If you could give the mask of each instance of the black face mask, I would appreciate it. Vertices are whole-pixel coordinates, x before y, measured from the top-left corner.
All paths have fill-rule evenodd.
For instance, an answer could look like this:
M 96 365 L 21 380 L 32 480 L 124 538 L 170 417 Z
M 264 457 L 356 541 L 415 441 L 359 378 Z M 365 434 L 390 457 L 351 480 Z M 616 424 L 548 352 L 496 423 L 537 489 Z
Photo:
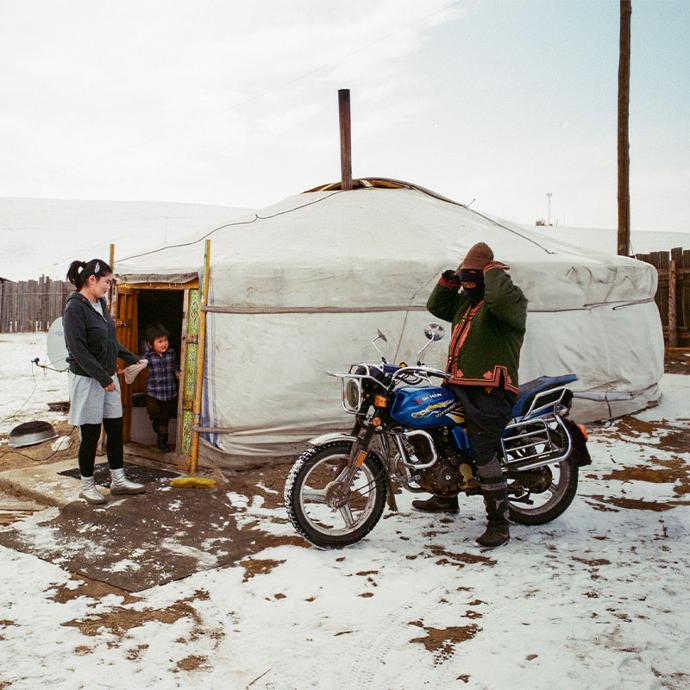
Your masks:
M 468 288 L 463 286 L 462 290 L 468 297 L 473 305 L 478 304 L 483 299 L 485 291 L 484 277 L 482 272 L 477 273 L 464 271 L 461 271 L 459 275 L 461 282 L 475 282 L 475 288 Z

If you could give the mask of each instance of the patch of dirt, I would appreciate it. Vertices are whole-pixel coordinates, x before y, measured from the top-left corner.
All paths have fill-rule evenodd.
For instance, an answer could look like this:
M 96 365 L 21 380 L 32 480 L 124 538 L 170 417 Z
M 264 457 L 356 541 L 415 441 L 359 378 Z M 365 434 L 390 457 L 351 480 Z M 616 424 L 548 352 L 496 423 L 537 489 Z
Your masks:
M 378 574 L 379 570 L 370 570 L 366 571 L 361 571 L 356 573 L 357 576 L 366 576 L 374 574 Z
M 78 656 L 84 656 L 89 654 L 93 652 L 93 648 L 85 645 L 78 645 L 73 651 L 74 654 Z
M 149 648 L 149 644 L 144 643 L 128 650 L 126 656 L 127 660 L 131 661 L 135 661 L 139 659 L 143 651 Z
M 229 488 L 233 491 L 251 497 L 258 495 L 264 499 L 263 506 L 268 509 L 283 508 L 283 490 L 287 476 L 292 466 L 292 462 L 273 465 L 267 465 L 256 468 L 244 470 L 223 470 L 222 473 Z
M 457 677 L 456 680 L 462 681 L 464 683 L 468 683 L 470 678 L 470 675 L 468 674 L 462 674 Z
M 434 665 L 438 665 L 451 658 L 454 654 L 456 645 L 471 639 L 482 629 L 473 623 L 466 626 L 459 626 L 444 628 L 435 628 L 424 625 L 422 621 L 412 621 L 408 624 L 423 628 L 427 636 L 410 639 L 410 643 L 416 643 L 423 644 L 426 649 L 434 655 Z
M 106 612 L 90 615 L 84 618 L 70 621 L 60 624 L 67 627 L 77 627 L 84 636 L 98 636 L 104 628 L 121 640 L 128 631 L 152 621 L 168 624 L 172 624 L 182 618 L 190 618 L 198 627 L 201 623 L 200 616 L 190 603 L 196 599 L 193 595 L 182 600 L 177 601 L 165 608 L 148 608 L 137 610 L 121 607 L 116 607 Z
M 239 563 L 244 567 L 245 573 L 243 580 L 245 582 L 259 574 L 268 574 L 277 566 L 285 562 L 285 560 L 263 559 L 256 559 L 248 558 Z
M 653 483 L 671 483 L 680 482 L 687 487 L 683 494 L 690 490 L 690 466 L 681 459 L 664 460 L 652 458 L 653 462 L 661 467 L 648 465 L 625 467 L 613 470 L 609 473 L 597 478 L 601 480 L 638 481 Z
M 197 670 L 205 666 L 208 659 L 204 656 L 191 655 L 177 662 L 176 667 L 178 670 L 187 671 L 192 671 Z
M 645 510 L 657 512 L 664 512 L 675 508 L 679 505 L 685 505 L 689 502 L 682 501 L 668 502 L 646 501 L 638 499 L 632 499 L 620 497 L 606 497 L 602 495 L 593 495 L 589 497 L 601 503 L 613 505 L 619 508 L 635 510 Z
M 349 630 L 345 630 L 347 631 L 341 631 L 335 634 L 334 636 L 340 636 L 353 633 L 353 631 Z
M 666 348 L 664 358 L 664 369 L 665 373 L 690 375 L 690 352 L 674 351 L 670 351 Z
M 673 424 L 663 421 L 646 422 L 633 416 L 625 416 L 618 419 L 609 427 L 602 427 L 597 432 L 599 436 L 613 438 L 619 440 L 628 441 L 632 440 L 641 445 L 657 448 L 671 452 L 690 452 L 690 429 L 685 424 L 686 420 L 682 419 L 676 420 Z M 640 435 L 648 437 L 640 439 Z
M 122 597 L 124 605 L 140 601 L 140 597 L 134 595 L 124 590 L 109 584 L 88 578 L 89 577 L 71 575 L 71 581 L 79 583 L 77 587 L 71 588 L 66 584 L 62 584 L 50 587 L 43 591 L 47 592 L 53 590 L 54 593 L 48 598 L 58 603 L 65 603 L 83 596 L 95 600 L 94 605 L 103 598 L 109 595 L 114 595 Z
M 0 620 L 0 627 L 4 627 L 15 626 L 17 625 L 16 622 L 7 619 L 4 619 Z
M 462 617 L 470 618 L 468 619 L 473 619 L 482 618 L 483 616 L 484 615 L 476 611 L 470 609 L 466 611 L 465 615 Z
M 538 655 L 536 654 L 530 654 L 526 656 L 526 660 L 529 661 L 531 661 L 538 657 Z
M 594 567 L 598 567 L 604 565 L 609 565 L 612 563 L 606 559 L 587 559 L 579 557 L 573 556 L 571 559 Z
M 446 560 L 437 561 L 438 564 L 454 561 L 452 564 L 463 568 L 465 564 L 473 564 L 478 563 L 487 566 L 495 566 L 496 560 L 477 554 L 473 554 L 465 552 L 458 553 L 449 551 L 438 545 L 432 545 L 429 550 L 436 556 L 443 556 Z
M 358 596 L 362 598 L 369 598 L 374 596 L 373 592 L 365 592 L 358 595 Z
M 589 505 L 595 510 L 602 512 L 620 512 L 616 509 L 607 507 L 599 503 L 595 503 L 591 501 L 584 501 Z
M 141 591 L 209 568 L 233 566 L 265 549 L 287 545 L 311 548 L 308 542 L 295 534 L 282 536 L 266 533 L 258 520 L 251 525 L 239 526 L 236 516 L 242 511 L 229 503 L 226 490 L 218 488 L 201 491 L 169 491 L 165 481 L 149 482 L 146 494 L 110 501 L 101 507 L 88 506 L 83 501 L 75 501 L 64 507 L 58 516 L 41 525 L 46 529 L 55 528 L 56 539 L 47 552 L 36 536 L 29 537 L 16 530 L 0 530 L 0 545 L 35 554 L 39 551 L 42 558 L 72 572 L 132 592 Z M 131 524 L 146 525 L 146 529 L 132 529 Z M 84 544 L 79 548 L 74 548 L 75 543 Z M 134 563 L 131 553 L 137 553 Z

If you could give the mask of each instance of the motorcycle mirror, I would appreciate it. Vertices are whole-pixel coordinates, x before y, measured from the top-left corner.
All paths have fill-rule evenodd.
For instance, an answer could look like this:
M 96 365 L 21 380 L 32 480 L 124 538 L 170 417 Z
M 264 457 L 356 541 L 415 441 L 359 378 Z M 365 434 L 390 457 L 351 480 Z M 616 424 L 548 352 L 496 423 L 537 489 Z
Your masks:
M 377 328 L 377 336 L 371 341 L 373 345 L 377 351 L 381 356 L 383 362 L 387 364 L 385 357 L 375 342 L 380 339 L 387 344 L 387 339 L 385 335 Z
M 442 325 L 433 322 L 428 324 L 425 328 L 424 333 L 427 339 L 431 341 L 439 341 L 444 338 L 445 330 Z

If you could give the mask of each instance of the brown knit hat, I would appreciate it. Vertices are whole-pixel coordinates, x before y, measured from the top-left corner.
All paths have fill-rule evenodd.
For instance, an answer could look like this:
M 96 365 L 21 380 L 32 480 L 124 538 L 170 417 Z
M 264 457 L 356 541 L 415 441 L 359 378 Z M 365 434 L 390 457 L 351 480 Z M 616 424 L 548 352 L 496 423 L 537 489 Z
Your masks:
M 490 247 L 485 242 L 479 242 L 471 247 L 461 265 L 461 270 L 483 270 L 484 267 L 494 259 L 494 255 Z

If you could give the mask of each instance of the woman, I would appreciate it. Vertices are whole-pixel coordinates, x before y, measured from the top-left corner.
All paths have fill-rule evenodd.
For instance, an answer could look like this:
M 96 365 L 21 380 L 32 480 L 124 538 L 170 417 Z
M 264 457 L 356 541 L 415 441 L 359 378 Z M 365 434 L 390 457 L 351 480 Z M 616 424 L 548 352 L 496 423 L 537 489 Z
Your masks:
M 68 297 L 63 317 L 63 328 L 68 351 L 70 408 L 69 422 L 80 427 L 81 439 L 78 455 L 82 489 L 78 495 L 91 504 L 104 504 L 106 500 L 96 487 L 93 475 L 96 451 L 102 424 L 107 438 L 107 456 L 111 477 L 110 494 L 132 494 L 145 492 L 145 486 L 126 480 L 123 461 L 122 406 L 116 367 L 118 356 L 131 365 L 140 359 L 117 341 L 114 322 L 108 310 L 105 297 L 111 285 L 112 269 L 103 260 L 93 259 L 88 262 L 72 261 L 66 277 L 77 289 Z

